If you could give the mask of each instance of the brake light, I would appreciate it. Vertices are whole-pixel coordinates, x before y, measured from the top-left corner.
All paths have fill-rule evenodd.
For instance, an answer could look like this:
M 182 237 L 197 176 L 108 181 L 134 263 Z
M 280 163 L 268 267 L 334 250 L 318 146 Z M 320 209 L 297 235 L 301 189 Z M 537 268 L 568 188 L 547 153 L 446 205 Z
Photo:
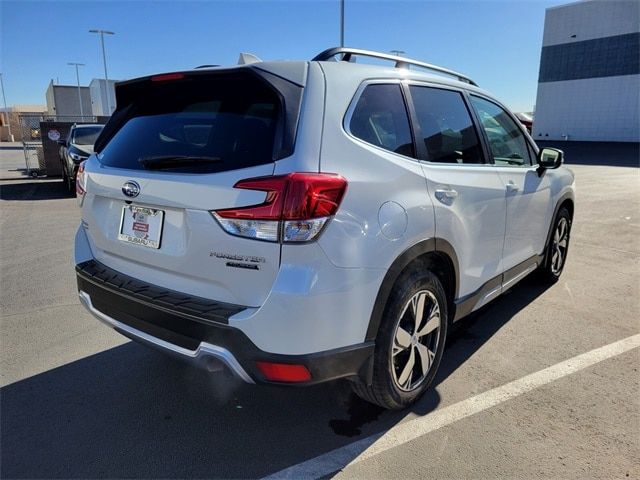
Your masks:
M 79 165 L 78 171 L 77 171 L 75 184 L 76 186 L 76 192 L 77 196 L 83 196 L 86 192 L 85 166 L 86 161 L 82 161 Z
M 225 230 L 234 235 L 270 241 L 301 242 L 313 240 L 320 232 L 330 217 L 336 213 L 347 187 L 347 181 L 339 175 L 319 173 L 293 173 L 286 175 L 262 177 L 243 180 L 236 183 L 235 188 L 263 191 L 267 193 L 265 200 L 262 204 L 243 207 L 217 210 L 212 213 Z
M 256 364 L 258 368 L 268 381 L 288 382 L 288 383 L 309 381 L 311 379 L 311 375 L 308 369 L 304 365 L 294 364 L 286 364 L 266 362 L 258 361 Z
M 151 79 L 152 82 L 158 82 L 171 81 L 183 79 L 185 78 L 185 74 L 183 73 L 167 73 L 169 74 L 164 74 L 152 76 Z

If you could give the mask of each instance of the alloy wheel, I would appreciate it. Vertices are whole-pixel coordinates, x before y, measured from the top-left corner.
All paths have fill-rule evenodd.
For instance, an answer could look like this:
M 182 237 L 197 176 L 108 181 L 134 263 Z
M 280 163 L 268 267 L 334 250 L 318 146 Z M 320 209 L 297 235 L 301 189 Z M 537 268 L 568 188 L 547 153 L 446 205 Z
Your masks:
M 568 246 L 569 225 L 567 219 L 563 217 L 559 220 L 554 233 L 552 248 L 551 267 L 551 271 L 554 275 L 558 275 L 562 270 L 566 257 Z
M 440 306 L 434 294 L 426 290 L 422 290 L 413 295 L 405 305 L 398 320 L 394 334 L 391 355 L 391 369 L 394 382 L 400 390 L 409 392 L 418 388 L 425 380 L 433 364 L 438 346 L 441 321 Z

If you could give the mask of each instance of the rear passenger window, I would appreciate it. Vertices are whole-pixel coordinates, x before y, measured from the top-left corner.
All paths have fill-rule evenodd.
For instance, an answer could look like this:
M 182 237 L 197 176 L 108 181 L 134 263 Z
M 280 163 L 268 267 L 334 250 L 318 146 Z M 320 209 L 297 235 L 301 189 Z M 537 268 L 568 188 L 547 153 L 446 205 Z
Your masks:
M 371 144 L 402 155 L 415 157 L 407 113 L 400 87 L 400 85 L 375 84 L 366 87 L 359 99 L 352 115 L 349 127 L 351 134 Z
M 460 92 L 427 87 L 411 86 L 410 89 L 422 137 L 428 153 L 428 161 L 432 162 L 447 163 L 474 164 L 483 163 L 483 157 L 478 137 L 471 118 Z

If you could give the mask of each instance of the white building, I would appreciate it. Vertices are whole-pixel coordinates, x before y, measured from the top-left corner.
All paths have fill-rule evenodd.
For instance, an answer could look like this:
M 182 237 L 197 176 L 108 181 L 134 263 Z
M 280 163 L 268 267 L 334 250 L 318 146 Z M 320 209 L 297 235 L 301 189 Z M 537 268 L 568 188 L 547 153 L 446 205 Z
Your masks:
M 108 84 L 104 79 L 93 79 L 89 85 L 92 109 L 92 114 L 96 116 L 110 116 L 115 109 L 116 102 L 115 95 L 115 80 L 108 80 Z
M 537 140 L 614 141 L 625 142 L 640 142 L 640 2 L 636 0 L 628 1 L 619 0 L 613 1 L 588 0 L 561 6 L 549 8 L 546 12 L 535 116 L 532 136 Z
M 80 96 L 82 99 L 82 113 L 85 117 L 100 116 L 109 116 L 115 109 L 115 80 L 109 80 L 108 83 L 103 79 L 93 79 L 88 86 L 80 86 Z M 80 121 L 80 105 L 78 93 L 78 87 L 73 85 L 55 85 L 52 80 L 48 86 L 46 93 L 46 98 L 48 114 L 63 117 L 77 117 L 76 120 L 70 118 L 70 121 Z
M 55 85 L 51 79 L 45 94 L 48 114 L 63 117 L 80 117 L 81 115 L 88 116 L 92 116 L 91 105 L 91 101 L 88 87 L 80 87 L 72 85 Z M 82 110 L 80 106 L 80 98 L 82 102 Z

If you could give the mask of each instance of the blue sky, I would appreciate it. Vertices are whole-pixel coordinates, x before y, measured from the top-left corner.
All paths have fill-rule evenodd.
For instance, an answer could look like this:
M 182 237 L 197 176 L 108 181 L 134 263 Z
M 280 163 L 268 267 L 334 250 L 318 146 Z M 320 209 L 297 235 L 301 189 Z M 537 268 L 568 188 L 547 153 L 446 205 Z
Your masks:
M 85 86 L 93 78 L 104 77 L 98 37 L 87 32 L 92 28 L 103 28 L 117 33 L 106 38 L 109 78 L 124 79 L 158 72 L 186 69 L 203 64 L 234 64 L 240 51 L 254 53 L 264 59 L 309 59 L 322 50 L 339 44 L 339 1 L 126 1 L 22 1 L 0 0 L 0 61 L 8 104 L 45 103 L 45 91 L 51 78 L 63 84 L 75 84 L 75 71 L 66 62 L 82 62 L 81 81 Z M 517 112 L 531 110 L 535 101 L 545 8 L 568 2 L 563 1 L 362 1 L 346 0 L 345 45 L 382 51 L 403 50 L 410 57 L 441 65 L 468 74 L 482 87 L 492 92 Z

